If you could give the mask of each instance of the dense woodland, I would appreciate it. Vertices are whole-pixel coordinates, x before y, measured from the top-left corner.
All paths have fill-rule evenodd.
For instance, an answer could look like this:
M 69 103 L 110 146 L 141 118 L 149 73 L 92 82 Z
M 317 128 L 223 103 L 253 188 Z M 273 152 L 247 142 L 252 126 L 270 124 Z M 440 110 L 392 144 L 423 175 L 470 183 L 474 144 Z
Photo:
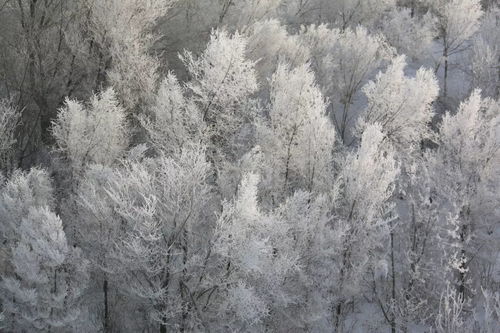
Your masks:
M 499 333 L 500 325 L 500 6 L 495 0 L 0 0 L 0 332 L 382 332 Z

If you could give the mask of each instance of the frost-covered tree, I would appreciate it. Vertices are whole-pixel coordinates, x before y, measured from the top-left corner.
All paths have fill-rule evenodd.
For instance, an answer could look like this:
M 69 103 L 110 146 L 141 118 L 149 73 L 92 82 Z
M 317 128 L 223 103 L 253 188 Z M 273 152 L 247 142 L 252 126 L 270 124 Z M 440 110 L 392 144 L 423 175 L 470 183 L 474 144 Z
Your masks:
M 500 66 L 500 52 L 497 46 L 490 47 L 482 38 L 478 38 L 474 42 L 472 49 L 471 65 L 472 79 L 472 87 L 479 88 L 484 92 L 485 95 L 494 97 L 498 95 L 500 83 L 497 67 L 498 69 Z
M 5 184 L 0 184 L 1 191 L 0 194 L 0 218 L 2 221 L 0 228 L 1 235 L 3 240 L 16 239 L 15 232 L 23 218 L 27 216 L 30 208 L 54 207 L 54 195 L 51 182 L 46 171 L 34 168 L 28 172 L 24 172 L 17 170 L 13 173 Z
M 86 318 L 86 313 L 80 299 L 88 279 L 87 268 L 87 261 L 83 258 L 80 250 L 68 244 L 60 218 L 46 207 L 32 208 L 22 221 L 15 231 L 19 238 L 11 247 L 12 255 L 10 262 L 14 273 L 4 275 L 0 288 L 4 310 L 6 317 L 5 321 L 8 328 L 15 330 L 59 331 L 76 330 L 83 325 Z
M 478 288 L 478 276 L 484 266 L 478 256 L 481 250 L 491 249 L 490 245 L 498 241 L 493 231 L 498 214 L 495 207 L 498 207 L 498 196 L 496 192 L 500 179 L 497 166 L 500 158 L 498 133 L 500 108 L 497 101 L 481 98 L 480 91 L 475 90 L 467 100 L 461 103 L 456 114 L 446 114 L 440 127 L 437 152 L 429 154 L 428 159 L 432 169 L 432 178 L 439 199 L 449 215 L 444 219 L 443 229 L 449 231 L 444 237 L 449 245 L 445 250 L 444 259 L 446 267 L 451 274 L 450 281 L 464 300 L 470 297 L 474 289 Z
M 296 268 L 288 273 L 286 280 L 285 291 L 292 302 L 283 310 L 283 304 L 277 304 L 278 308 L 274 311 L 278 320 L 275 324 L 274 329 L 279 329 L 313 331 L 321 331 L 330 330 L 333 326 L 331 307 L 332 296 L 337 287 L 338 279 L 338 261 L 341 256 L 345 234 L 348 230 L 345 224 L 337 224 L 331 210 L 335 206 L 336 190 L 331 193 L 316 195 L 299 189 L 274 211 L 275 215 L 286 223 L 289 237 L 285 242 L 277 243 L 280 252 L 286 252 L 289 257 L 296 258 Z
M 242 116 L 236 114 L 246 100 L 257 88 L 254 66 L 253 62 L 246 59 L 247 39 L 237 32 L 232 36 L 224 30 L 214 30 L 211 35 L 210 40 L 204 52 L 196 59 L 192 53 L 186 51 L 182 56 L 184 62 L 192 79 L 186 86 L 193 95 L 193 99 L 201 109 L 204 120 L 218 138 L 222 138 L 226 135 L 233 133 Z
M 181 330 L 206 325 L 197 300 L 205 295 L 202 291 L 210 281 L 206 279 L 208 261 L 210 257 L 210 230 L 205 223 L 207 218 L 202 210 L 210 192 L 206 180 L 210 167 L 202 147 L 188 147 L 170 157 L 164 156 L 127 160 L 121 166 L 107 172 L 106 181 L 101 180 L 97 168 L 88 176 L 96 178 L 91 185 L 83 185 L 80 193 L 83 223 L 81 236 L 85 243 L 95 265 L 117 283 L 120 293 L 124 293 L 135 302 L 138 309 L 145 312 L 145 325 L 158 325 L 162 333 L 169 329 Z M 97 247 L 103 256 L 92 253 L 94 243 Z M 101 183 L 104 190 L 99 189 Z M 106 263 L 101 260 L 107 258 Z
M 299 0 L 283 0 L 282 11 L 282 15 L 284 19 L 298 25 L 309 24 L 315 24 L 327 22 L 342 30 L 349 28 L 354 28 L 360 25 L 371 27 L 380 20 L 385 12 L 395 6 L 396 0 L 338 0 L 334 1 L 324 0 L 311 0 L 307 1 Z
M 120 327 L 119 323 L 126 320 L 119 317 L 119 297 L 113 297 L 116 293 L 119 279 L 112 279 L 117 276 L 125 269 L 114 255 L 113 248 L 125 233 L 118 219 L 113 216 L 113 208 L 107 195 L 107 185 L 113 174 L 113 169 L 102 165 L 89 165 L 81 179 L 82 179 L 68 203 L 72 209 L 65 214 L 73 220 L 72 225 L 77 226 L 74 231 L 74 240 L 83 251 L 90 264 L 91 278 L 89 288 L 91 288 L 93 297 L 86 302 L 93 309 L 96 319 L 97 327 L 107 332 Z M 95 295 L 103 295 L 101 297 Z
M 285 64 L 280 64 L 271 80 L 269 120 L 262 120 L 264 124 L 259 124 L 260 145 L 264 153 L 265 158 L 266 178 L 271 182 L 269 185 L 276 199 L 279 200 L 293 189 L 300 188 L 311 190 L 326 187 L 331 183 L 333 158 L 332 156 L 335 139 L 335 130 L 326 114 L 326 103 L 320 90 L 315 83 L 313 72 L 307 63 L 292 70 Z
M 251 104 L 249 98 L 257 89 L 257 80 L 253 62 L 246 58 L 247 39 L 236 31 L 232 36 L 226 30 L 213 30 L 207 47 L 199 57 L 195 57 L 191 52 L 186 51 L 181 57 L 187 69 L 191 79 L 186 85 L 192 100 L 200 110 L 202 119 L 206 124 L 206 134 L 209 138 L 209 157 L 217 168 L 233 153 L 231 141 L 248 115 L 242 112 Z
M 250 173 L 244 175 L 235 200 L 224 205 L 223 213 L 218 220 L 216 228 L 218 237 L 213 250 L 223 258 L 220 269 L 224 270 L 223 280 L 220 287 L 224 297 L 220 305 L 225 324 L 220 327 L 226 330 L 261 330 L 265 328 L 266 321 L 275 305 L 278 309 L 282 309 L 291 301 L 283 291 L 286 278 L 290 271 L 295 270 L 297 258 L 289 252 L 286 243 L 289 239 L 288 235 L 289 227 L 284 221 L 277 218 L 272 213 L 266 213 L 259 207 L 257 195 L 259 177 L 255 174 Z
M 406 60 L 405 56 L 398 56 L 393 59 L 392 63 L 385 72 L 378 74 L 375 80 L 368 83 L 362 89 L 368 100 L 366 108 L 358 121 L 357 130 L 362 133 L 365 125 L 378 123 L 387 140 L 397 148 L 399 153 L 411 152 L 419 149 L 422 141 L 431 138 L 430 124 L 434 114 L 432 104 L 438 96 L 439 88 L 437 80 L 434 74 L 430 69 L 420 68 L 414 77 L 409 77 L 405 75 Z
M 247 29 L 246 34 L 249 35 L 247 47 L 249 58 L 256 61 L 255 67 L 259 75 L 259 86 L 261 93 L 265 95 L 269 88 L 269 80 L 276 70 L 277 66 L 281 63 L 289 63 L 292 68 L 306 63 L 310 56 L 308 47 L 301 43 L 299 36 L 295 34 L 290 34 L 282 23 L 276 19 L 271 19 L 257 22 Z
M 380 283 L 375 285 L 377 297 L 388 313 L 387 318 L 392 327 L 393 331 L 397 329 L 396 321 L 405 320 L 414 313 L 421 304 L 404 292 L 400 293 L 395 284 L 408 283 L 408 288 L 412 289 L 415 282 L 417 272 L 416 261 L 421 259 L 426 252 L 427 248 L 420 248 L 422 241 L 429 241 L 430 226 L 428 222 L 429 208 L 426 187 L 424 186 L 427 174 L 423 172 L 415 173 L 415 168 L 424 168 L 421 158 L 421 149 L 424 141 L 434 138 L 430 125 L 434 114 L 432 104 L 438 95 L 439 89 L 437 80 L 431 70 L 422 68 L 418 70 L 415 77 L 405 77 L 406 56 L 399 56 L 394 58 L 392 63 L 384 73 L 379 73 L 374 81 L 370 82 L 362 88 L 368 100 L 365 111 L 360 117 L 357 126 L 357 130 L 362 133 L 365 126 L 379 123 L 384 136 L 384 140 L 391 147 L 396 147 L 395 157 L 401 164 L 402 173 L 395 182 L 397 189 L 392 200 L 398 196 L 407 200 L 409 204 L 410 214 L 404 214 L 399 222 L 390 224 L 389 262 L 391 269 L 390 278 L 386 279 L 387 285 Z M 410 234 L 415 237 L 412 242 L 406 242 L 396 248 L 400 238 Z M 404 274 L 396 274 L 398 265 L 406 265 L 410 265 L 405 272 L 410 272 L 408 276 Z M 415 213 L 415 205 L 419 211 Z
M 404 188 L 404 201 L 399 201 L 400 218 L 393 228 L 392 236 L 394 241 L 391 246 L 395 254 L 391 257 L 391 265 L 394 261 L 394 276 L 387 280 L 385 286 L 381 287 L 381 299 L 385 301 L 386 307 L 390 309 L 395 320 L 395 326 L 403 329 L 407 328 L 414 322 L 425 318 L 432 317 L 436 314 L 432 309 L 437 308 L 446 278 L 446 274 L 441 268 L 441 246 L 442 240 L 439 236 L 441 229 L 439 223 L 441 218 L 439 202 L 436 197 L 428 164 L 421 158 L 413 156 L 405 165 L 405 178 L 399 180 L 400 187 Z M 393 285 L 395 289 L 393 294 Z
M 18 125 L 19 113 L 10 101 L 4 100 L 0 100 L 0 167 L 0 171 L 8 169 L 10 165 L 12 154 L 12 148 L 16 141 L 14 136 L 16 127 Z
M 56 141 L 57 149 L 67 161 L 72 172 L 75 176 L 79 176 L 87 165 L 94 163 L 109 165 L 122 155 L 127 145 L 128 135 L 126 131 L 126 113 L 119 103 L 113 89 L 110 88 L 100 94 L 93 96 L 88 107 L 77 101 L 67 99 L 64 106 L 60 109 L 56 119 L 53 124 L 52 131 Z
M 437 34 L 436 27 L 436 20 L 429 12 L 421 17 L 412 15 L 411 9 L 405 8 L 396 8 L 390 11 L 386 18 L 381 24 L 381 29 L 388 42 L 392 46 L 401 54 L 405 54 L 413 59 L 425 59 L 431 56 L 431 49 L 433 40 Z
M 472 49 L 470 53 L 471 61 L 472 88 L 480 88 L 485 96 L 495 97 L 500 95 L 500 23 L 500 8 L 497 6 L 489 9 L 485 14 L 481 23 L 481 26 L 476 37 L 474 39 L 472 45 Z
M 142 123 L 156 147 L 164 151 L 180 150 L 188 141 L 208 145 L 207 156 L 212 164 L 215 181 L 220 183 L 220 193 L 224 194 L 226 188 L 233 187 L 226 185 L 234 182 L 229 174 L 234 168 L 233 163 L 244 154 L 247 147 L 245 136 L 251 120 L 258 109 L 258 103 L 251 95 L 257 91 L 257 79 L 253 61 L 247 59 L 247 38 L 237 32 L 231 35 L 225 29 L 213 30 L 206 49 L 197 58 L 190 52 L 186 51 L 180 56 L 190 76 L 183 88 L 170 73 L 161 85 L 151 109 L 150 118 L 142 118 Z
M 161 83 L 151 107 L 150 117 L 141 117 L 141 124 L 146 130 L 150 139 L 150 143 L 157 151 L 169 154 L 177 152 L 190 143 L 197 143 L 206 141 L 205 123 L 203 122 L 202 115 L 198 107 L 192 100 L 185 97 L 185 89 L 182 87 L 173 73 L 168 73 L 167 77 Z
M 345 142 L 349 125 L 355 115 L 352 105 L 356 100 L 361 87 L 369 77 L 381 64 L 384 59 L 388 60 L 392 57 L 393 51 L 386 42 L 382 35 L 370 34 L 367 29 L 360 26 L 354 30 L 348 29 L 342 32 L 336 29 L 328 29 L 325 25 L 312 26 L 301 32 L 301 37 L 311 50 L 312 64 L 318 78 L 318 82 L 323 88 L 326 97 L 330 99 L 330 105 L 339 137 Z
M 370 26 L 374 24 L 376 20 L 381 19 L 384 12 L 394 7 L 396 0 L 341 0 L 337 1 L 323 1 L 321 9 L 334 16 L 332 18 L 335 25 L 343 31 L 350 27 L 351 28 L 355 28 L 359 25 Z
M 87 20 L 86 25 L 93 41 L 99 48 L 98 65 L 95 89 L 99 89 L 101 84 L 107 81 L 115 88 L 121 101 L 128 111 L 132 111 L 143 103 L 148 103 L 155 89 L 158 78 L 159 61 L 149 53 L 155 39 L 152 30 L 159 19 L 164 16 L 176 0 L 151 0 L 146 2 L 138 0 L 91 0 L 84 2 L 83 11 Z
M 437 19 L 437 23 L 440 37 L 442 42 L 442 57 L 438 64 L 444 63 L 443 96 L 447 97 L 448 91 L 447 87 L 448 75 L 449 57 L 457 53 L 464 51 L 467 42 L 472 35 L 478 30 L 483 12 L 481 6 L 480 0 L 429 0 L 430 7 Z
M 472 329 L 472 321 L 464 317 L 466 311 L 464 307 L 464 296 L 456 291 L 457 290 L 448 284 L 442 293 L 439 305 L 439 311 L 436 317 L 435 324 L 435 331 L 441 333 L 446 333 L 457 332 L 461 333 L 470 332 Z
M 219 24 L 224 24 L 239 29 L 243 30 L 254 23 L 269 17 L 271 17 L 283 0 L 224 0 L 219 2 L 222 4 L 219 13 Z
M 5 185 L 1 186 L 2 193 L 0 200 L 1 237 L 5 248 L 2 258 L 1 271 L 0 296 L 5 317 L 3 325 L 10 330 L 64 331 L 91 328 L 91 323 L 84 324 L 87 317 L 85 306 L 81 302 L 81 297 L 87 283 L 87 263 L 79 249 L 68 244 L 61 220 L 52 210 L 53 204 L 53 190 L 47 175 L 43 170 L 33 169 L 29 173 L 15 172 Z
M 335 283 L 331 299 L 333 311 L 333 325 L 336 330 L 343 330 L 343 321 L 348 310 L 348 306 L 359 294 L 365 275 L 376 268 L 377 262 L 385 257 L 383 242 L 388 239 L 390 221 L 395 217 L 391 214 L 394 208 L 390 200 L 393 194 L 395 180 L 399 173 L 399 169 L 394 158 L 394 151 L 387 146 L 383 146 L 384 134 L 379 124 L 373 124 L 366 129 L 361 139 L 361 145 L 357 151 L 348 154 L 343 164 L 336 186 L 339 192 L 336 196 L 337 200 L 334 207 L 335 226 L 343 236 L 341 243 L 341 253 L 336 259 L 336 270 Z
M 481 326 L 484 331 L 488 333 L 494 333 L 497 328 L 497 324 L 500 319 L 500 292 L 494 292 L 481 288 L 481 293 L 484 300 L 483 308 L 484 310 L 484 314 L 481 322 Z
M 270 331 L 311 332 L 384 331 L 474 331 L 496 332 L 499 315 L 500 247 L 498 217 L 500 107 L 498 103 L 499 53 L 498 7 L 486 0 L 0 0 L 0 99 L 0 133 L 0 330 L 65 332 Z M 455 111 L 440 117 L 437 74 L 442 61 L 445 68 L 444 96 L 452 90 L 474 91 Z M 434 74 L 428 69 L 434 49 L 440 57 Z

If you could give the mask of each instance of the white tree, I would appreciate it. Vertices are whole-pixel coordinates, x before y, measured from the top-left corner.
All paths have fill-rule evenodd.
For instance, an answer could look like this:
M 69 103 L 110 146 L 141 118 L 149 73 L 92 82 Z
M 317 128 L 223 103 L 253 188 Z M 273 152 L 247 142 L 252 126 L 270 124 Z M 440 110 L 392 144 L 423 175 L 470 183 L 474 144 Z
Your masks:
M 489 9 L 485 14 L 477 35 L 473 41 L 470 60 L 471 60 L 472 84 L 472 88 L 480 88 L 485 96 L 495 97 L 500 95 L 500 34 L 499 30 L 500 20 L 500 7 L 496 6 Z
M 487 333 L 495 333 L 496 330 L 498 330 L 497 324 L 500 319 L 500 293 L 487 290 L 481 287 L 481 293 L 484 300 L 484 317 L 475 319 L 478 320 L 484 319 L 480 321 L 482 329 Z
M 151 0 L 146 2 L 138 0 L 89 0 L 84 5 L 88 19 L 88 28 L 94 41 L 100 48 L 97 81 L 98 85 L 104 83 L 107 74 L 110 84 L 114 87 L 127 110 L 132 111 L 143 103 L 148 103 L 156 87 L 158 76 L 159 62 L 149 54 L 150 50 L 155 39 L 151 31 L 157 21 L 167 13 L 176 0 Z
M 10 159 L 12 154 L 12 148 L 16 141 L 14 137 L 16 126 L 18 125 L 19 113 L 10 101 L 0 99 L 0 133 L 2 133 L 0 136 L 0 170 L 4 170 L 8 168 L 10 163 Z
M 201 110 L 203 118 L 216 136 L 222 138 L 234 132 L 241 118 L 238 112 L 249 96 L 257 90 L 257 84 L 255 75 L 254 62 L 246 60 L 247 39 L 237 32 L 233 35 L 229 35 L 225 30 L 214 30 L 211 35 L 209 42 L 204 52 L 196 60 L 193 54 L 187 51 L 181 57 L 187 68 L 192 80 L 187 83 L 187 87 L 193 95 L 193 100 L 197 103 Z
M 399 211 L 401 215 L 394 227 L 391 235 L 394 240 L 390 246 L 394 253 L 391 259 L 395 266 L 392 278 L 386 281 L 385 292 L 385 303 L 392 313 L 397 325 L 404 329 L 421 318 L 433 317 L 437 314 L 431 309 L 438 308 L 443 287 L 446 283 L 446 273 L 442 268 L 442 244 L 443 240 L 440 236 L 441 229 L 440 224 L 441 219 L 440 212 L 442 208 L 435 194 L 434 184 L 430 175 L 433 171 L 426 161 L 416 154 L 405 161 L 404 170 L 405 174 L 398 179 L 404 201 L 399 202 Z M 393 285 L 395 289 L 393 294 Z
M 363 25 L 368 27 L 373 25 L 377 20 L 381 19 L 385 11 L 393 8 L 396 4 L 396 0 L 340 0 L 338 1 L 323 1 L 322 9 L 331 15 L 333 15 L 332 20 L 336 26 L 340 28 L 343 31 L 349 28 L 355 28 L 359 25 Z
M 203 210 L 204 202 L 208 199 L 209 189 L 206 180 L 210 167 L 206 159 L 203 146 L 187 147 L 169 157 L 163 156 L 124 161 L 122 166 L 108 171 L 104 183 L 97 167 L 88 177 L 96 177 L 91 186 L 83 184 L 80 194 L 81 213 L 84 218 L 81 237 L 85 242 L 92 261 L 104 273 L 118 285 L 120 292 L 128 295 L 146 315 L 145 325 L 158 323 L 163 333 L 168 327 L 174 329 L 190 329 L 194 326 L 206 324 L 201 312 L 201 299 L 199 304 L 194 301 L 205 294 L 198 294 L 206 287 L 207 267 L 210 256 L 210 233 Z M 98 246 L 93 254 L 93 246 Z
M 413 16 L 410 8 L 394 8 L 388 15 L 386 19 L 381 24 L 381 29 L 388 42 L 401 54 L 405 54 L 413 59 L 419 59 L 423 60 L 432 55 L 431 54 L 432 43 L 437 34 L 436 27 L 436 18 L 429 13 L 427 13 L 421 17 Z
M 404 243 L 400 245 L 401 251 L 395 248 L 399 238 L 410 234 L 414 237 L 422 236 L 426 240 L 430 239 L 428 220 L 421 221 L 420 217 L 427 218 L 429 198 L 422 197 L 427 194 L 424 186 L 415 185 L 416 176 L 413 169 L 417 166 L 422 169 L 424 166 L 421 161 L 421 148 L 425 141 L 433 138 L 430 125 L 434 114 L 432 104 L 438 96 L 439 88 L 437 80 L 433 72 L 428 69 L 420 68 L 417 72 L 415 77 L 406 77 L 404 71 L 406 64 L 405 56 L 399 56 L 394 58 L 392 63 L 384 73 L 379 73 L 375 79 L 362 88 L 369 101 L 364 112 L 360 117 L 357 126 L 358 133 L 362 133 L 366 125 L 379 123 L 384 136 L 384 142 L 388 143 L 390 147 L 396 148 L 395 157 L 401 164 L 402 173 L 395 183 L 398 189 L 391 200 L 404 195 L 410 204 L 411 212 L 407 218 L 406 213 L 397 224 L 391 222 L 390 239 L 389 245 L 391 273 L 390 279 L 386 279 L 387 285 L 377 285 L 379 295 L 377 297 L 381 303 L 385 303 L 386 309 L 390 316 L 389 321 L 393 330 L 396 330 L 396 317 L 402 316 L 404 320 L 414 312 L 419 304 L 409 300 L 407 295 L 397 290 L 397 285 L 407 279 L 410 290 L 415 282 L 415 276 L 408 277 L 403 274 L 397 274 L 396 265 L 407 264 L 406 255 L 410 254 L 410 270 L 412 275 L 416 273 L 415 261 L 422 257 L 424 253 L 419 248 L 421 239 L 414 238 L 413 242 Z M 417 175 L 421 185 L 425 184 L 425 172 Z M 387 300 L 383 300 L 386 296 L 381 293 L 386 288 Z M 422 211 L 415 212 L 415 206 Z M 407 249 L 407 244 L 412 249 Z
M 246 56 L 248 39 L 236 32 L 231 36 L 226 30 L 213 30 L 207 47 L 199 57 L 195 58 L 191 52 L 185 51 L 181 58 L 187 68 L 191 80 L 185 84 L 192 99 L 200 110 L 202 119 L 206 123 L 204 135 L 208 138 L 208 157 L 214 166 L 216 181 L 220 180 L 219 174 L 226 163 L 233 161 L 239 152 L 233 141 L 237 138 L 243 123 L 247 122 L 253 106 L 250 96 L 258 89 L 256 75 L 253 61 L 248 60 Z
M 292 68 L 306 63 L 309 58 L 309 51 L 307 46 L 303 46 L 298 35 L 289 34 L 285 26 L 280 23 L 277 19 L 268 19 L 270 20 L 260 21 L 255 23 L 250 28 L 246 30 L 246 34 L 249 35 L 247 48 L 249 57 L 256 62 L 255 66 L 259 77 L 259 88 L 261 88 L 263 95 L 267 93 L 269 86 L 269 80 L 276 70 L 279 63 L 289 63 Z
M 28 215 L 24 217 L 16 232 L 19 238 L 15 243 L 11 245 L 13 274 L 4 275 L 0 288 L 6 319 L 6 325 L 11 329 L 18 330 L 59 331 L 76 330 L 84 322 L 86 314 L 80 303 L 80 298 L 88 280 L 87 267 L 87 261 L 83 258 L 80 250 L 68 245 L 60 218 L 46 207 L 30 208 Z
M 67 99 L 65 105 L 60 109 L 56 119 L 53 123 L 52 131 L 56 141 L 57 149 L 68 161 L 72 173 L 76 176 L 80 176 L 87 165 L 94 163 L 109 165 L 122 155 L 127 145 L 127 140 L 125 112 L 118 102 L 114 91 L 110 88 L 98 95 L 93 96 L 88 106 L 84 106 L 80 102 Z
M 284 329 L 291 331 L 299 329 L 306 331 L 324 331 L 332 329 L 331 303 L 333 294 L 338 282 L 338 260 L 341 256 L 345 234 L 348 230 L 345 225 L 337 225 L 332 214 L 338 193 L 336 189 L 327 194 L 316 195 L 301 190 L 297 191 L 275 210 L 274 214 L 285 223 L 289 238 L 276 245 L 280 252 L 285 252 L 288 256 L 297 258 L 296 269 L 290 271 L 287 275 L 284 291 L 292 301 L 285 309 L 282 304 L 276 304 L 274 326 L 275 330 Z
M 489 244 L 498 241 L 492 231 L 495 219 L 499 218 L 496 209 L 498 205 L 498 197 L 495 192 L 500 180 L 497 165 L 500 159 L 500 154 L 498 133 L 500 124 L 500 107 L 498 101 L 481 98 L 480 91 L 476 89 L 468 99 L 460 104 L 458 111 L 455 115 L 446 114 L 440 127 L 437 152 L 428 154 L 428 159 L 432 169 L 431 177 L 435 183 L 435 189 L 442 204 L 449 214 L 442 228 L 448 232 L 443 237 L 448 240 L 449 247 L 445 251 L 445 262 L 452 274 L 449 278 L 461 296 L 461 300 L 466 300 L 471 294 L 470 288 L 476 288 L 478 281 L 473 271 L 479 272 L 482 265 L 480 260 L 471 261 L 471 257 L 476 257 L 482 248 L 490 248 Z
M 347 312 L 346 306 L 358 295 L 361 288 L 363 279 L 383 255 L 383 242 L 388 239 L 390 221 L 395 217 L 391 215 L 394 208 L 390 200 L 393 194 L 395 180 L 399 173 L 399 169 L 394 158 L 394 150 L 382 143 L 385 136 L 380 125 L 375 124 L 368 126 L 363 134 L 360 148 L 356 151 L 348 154 L 343 164 L 336 186 L 339 190 L 334 208 L 335 224 L 334 228 L 340 231 L 343 236 L 340 255 L 336 259 L 336 282 L 331 300 L 333 309 L 333 324 L 336 330 L 343 331 L 343 321 Z
M 442 57 L 440 63 L 444 62 L 444 81 L 443 96 L 447 96 L 448 91 L 447 89 L 448 73 L 449 57 L 454 54 L 461 52 L 465 49 L 467 40 L 478 30 L 480 23 L 480 19 L 483 14 L 481 6 L 480 0 L 429 0 L 430 5 L 437 19 L 439 32 L 442 42 Z
M 149 143 L 158 151 L 169 154 L 177 152 L 190 143 L 206 142 L 206 137 L 205 124 L 203 121 L 201 112 L 193 101 L 185 97 L 185 91 L 173 73 L 168 73 L 167 77 L 161 83 L 151 107 L 150 117 L 144 116 L 140 118 L 141 124 L 147 131 L 150 141 Z
M 219 12 L 219 24 L 227 24 L 230 26 L 240 30 L 245 30 L 247 27 L 256 22 L 272 16 L 275 11 L 283 0 L 221 0 L 222 6 Z
M 451 332 L 464 333 L 472 331 L 472 321 L 465 318 L 464 296 L 456 291 L 453 287 L 448 284 L 443 292 L 442 291 L 439 307 L 439 311 L 436 316 L 435 325 L 435 331 L 438 333 L 453 333 Z
M 335 134 L 334 128 L 326 114 L 326 104 L 320 89 L 316 86 L 313 73 L 307 64 L 291 69 L 286 64 L 280 64 L 273 76 L 271 83 L 269 121 L 263 120 L 263 124 L 259 124 L 260 138 L 260 145 L 265 155 L 266 177 L 272 182 L 271 189 L 280 201 L 291 189 L 301 188 L 311 190 L 328 186 L 328 179 L 331 175 Z
M 1 235 L 3 240 L 8 242 L 16 239 L 15 234 L 23 218 L 27 216 L 30 208 L 47 207 L 54 208 L 54 198 L 52 185 L 49 177 L 46 171 L 34 168 L 27 172 L 23 172 L 19 170 L 14 171 L 6 183 L 0 185 L 1 190 L 0 195 L 0 218 L 2 221 L 0 228 Z
M 297 257 L 288 250 L 292 247 L 286 243 L 290 240 L 288 233 L 291 226 L 271 213 L 266 213 L 260 209 L 257 196 L 258 175 L 249 173 L 244 175 L 236 197 L 233 202 L 226 203 L 216 226 L 218 238 L 215 244 L 214 251 L 223 258 L 221 269 L 225 271 L 221 283 L 221 289 L 223 296 L 220 306 L 220 311 L 225 315 L 223 329 L 236 330 L 263 330 L 274 305 L 280 312 L 291 300 L 286 294 L 283 289 L 286 277 L 296 269 Z
M 358 121 L 357 129 L 361 134 L 367 125 L 377 123 L 381 125 L 382 131 L 386 137 L 397 149 L 399 153 L 413 152 L 419 149 L 422 141 L 431 138 L 430 124 L 434 114 L 432 104 L 438 96 L 439 88 L 437 80 L 434 74 L 430 69 L 420 68 L 414 77 L 405 76 L 404 70 L 406 66 L 406 56 L 399 56 L 394 58 L 387 70 L 378 74 L 375 80 L 368 83 L 362 89 L 369 100 L 365 110 Z
M 298 0 L 283 0 L 283 6 L 282 15 L 285 21 L 298 25 L 327 22 L 342 30 L 349 28 L 354 28 L 360 25 L 371 27 L 380 20 L 382 19 L 384 13 L 396 5 L 396 0 L 338 0 L 334 1 L 324 0 L 312 0 L 308 1 Z
M 318 77 L 319 84 L 323 87 L 325 95 L 330 99 L 333 116 L 339 137 L 345 142 L 348 126 L 355 114 L 351 108 L 357 97 L 359 90 L 375 69 L 379 67 L 384 59 L 391 59 L 393 51 L 386 42 L 382 35 L 371 35 L 366 28 L 358 27 L 354 30 L 348 29 L 342 32 L 336 29 L 331 30 L 323 26 L 311 26 L 302 32 L 301 36 L 305 44 L 310 46 L 312 63 Z
M 487 44 L 485 40 L 481 38 L 474 39 L 472 50 L 471 60 L 472 82 L 472 86 L 475 88 L 480 88 L 486 96 L 496 97 L 498 94 L 500 83 L 498 72 L 498 68 L 500 68 L 500 52 L 498 46 L 491 46 Z
M 82 256 L 80 250 L 69 245 L 66 239 L 61 219 L 52 212 L 54 204 L 53 189 L 47 173 L 39 169 L 33 169 L 29 172 L 15 171 L 7 182 L 1 188 L 0 204 L 1 238 L 4 245 L 2 252 L 0 295 L 5 316 L 5 324 L 8 330 L 48 330 L 53 329 L 62 331 L 75 329 L 82 326 L 87 314 L 80 301 L 87 282 L 87 262 Z

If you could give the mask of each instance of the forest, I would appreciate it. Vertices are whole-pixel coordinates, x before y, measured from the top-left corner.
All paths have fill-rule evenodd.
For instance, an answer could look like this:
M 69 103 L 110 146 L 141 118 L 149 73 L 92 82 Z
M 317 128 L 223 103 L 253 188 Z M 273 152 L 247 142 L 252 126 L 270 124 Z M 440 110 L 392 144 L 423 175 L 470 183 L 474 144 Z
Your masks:
M 496 0 L 0 0 L 0 332 L 106 332 L 315 332 L 358 333 L 500 333 L 500 3 Z

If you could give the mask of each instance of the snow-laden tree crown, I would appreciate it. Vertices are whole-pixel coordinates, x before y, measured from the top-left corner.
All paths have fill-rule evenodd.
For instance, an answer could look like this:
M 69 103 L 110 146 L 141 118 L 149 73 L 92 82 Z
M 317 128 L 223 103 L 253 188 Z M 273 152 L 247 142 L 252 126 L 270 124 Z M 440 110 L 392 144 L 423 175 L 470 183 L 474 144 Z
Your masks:
M 500 6 L 493 0 L 0 0 L 0 332 L 379 332 L 500 333 Z

